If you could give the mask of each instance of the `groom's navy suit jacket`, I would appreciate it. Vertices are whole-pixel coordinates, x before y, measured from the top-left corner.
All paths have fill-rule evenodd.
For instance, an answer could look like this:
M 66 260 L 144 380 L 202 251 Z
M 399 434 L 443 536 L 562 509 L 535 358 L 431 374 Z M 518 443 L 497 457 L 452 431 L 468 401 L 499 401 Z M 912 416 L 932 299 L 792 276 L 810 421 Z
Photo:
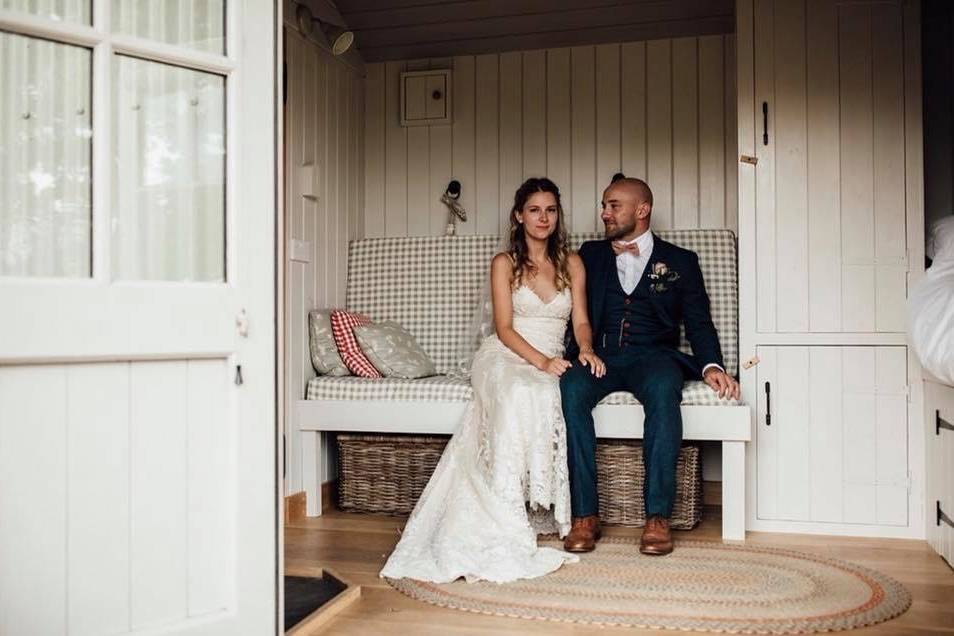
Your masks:
M 706 364 L 714 363 L 725 368 L 717 333 L 711 318 L 709 301 L 696 253 L 664 241 L 654 234 L 654 247 L 648 263 L 632 295 L 634 303 L 649 303 L 654 311 L 648 314 L 656 319 L 633 325 L 634 332 L 642 331 L 643 341 L 651 345 L 660 347 L 679 362 L 683 368 L 686 379 L 699 379 Z M 608 239 L 585 242 L 578 251 L 586 270 L 588 311 L 595 345 L 599 347 L 611 325 L 606 324 L 607 293 L 611 285 L 619 286 L 615 254 Z M 575 359 L 579 350 L 570 325 L 566 350 L 568 359 Z M 694 355 L 689 355 L 680 351 L 680 322 L 684 323 L 686 336 Z M 666 266 L 667 274 L 653 278 L 658 263 Z

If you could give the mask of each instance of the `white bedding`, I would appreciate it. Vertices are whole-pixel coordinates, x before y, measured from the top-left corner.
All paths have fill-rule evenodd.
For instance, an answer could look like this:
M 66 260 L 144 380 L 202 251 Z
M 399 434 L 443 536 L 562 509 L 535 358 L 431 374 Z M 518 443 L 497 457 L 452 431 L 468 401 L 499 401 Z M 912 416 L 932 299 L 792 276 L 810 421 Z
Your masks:
M 954 386 L 954 214 L 938 221 L 931 227 L 925 252 L 933 261 L 932 266 L 926 270 L 926 275 L 911 291 L 908 301 L 908 334 L 914 350 L 924 368 L 944 383 Z

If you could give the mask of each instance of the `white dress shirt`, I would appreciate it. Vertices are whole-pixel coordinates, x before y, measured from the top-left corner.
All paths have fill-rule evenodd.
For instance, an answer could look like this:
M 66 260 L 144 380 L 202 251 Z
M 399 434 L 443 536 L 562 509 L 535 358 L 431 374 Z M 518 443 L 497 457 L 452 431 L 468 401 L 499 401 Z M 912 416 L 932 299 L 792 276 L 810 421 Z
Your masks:
M 622 288 L 628 296 L 634 291 L 649 261 L 653 249 L 654 241 L 652 232 L 648 230 L 631 241 L 617 241 L 617 243 L 629 245 L 636 244 L 639 252 L 638 256 L 631 252 L 624 252 L 616 256 L 617 271 Z
M 639 255 L 627 251 L 616 255 L 617 272 L 621 286 L 627 295 L 632 294 L 645 271 L 653 251 L 654 241 L 652 231 L 648 230 L 630 241 L 617 241 L 618 243 L 628 245 L 636 243 Z M 714 367 L 724 372 L 724 368 L 714 362 L 705 365 L 702 371 L 703 376 L 710 367 Z

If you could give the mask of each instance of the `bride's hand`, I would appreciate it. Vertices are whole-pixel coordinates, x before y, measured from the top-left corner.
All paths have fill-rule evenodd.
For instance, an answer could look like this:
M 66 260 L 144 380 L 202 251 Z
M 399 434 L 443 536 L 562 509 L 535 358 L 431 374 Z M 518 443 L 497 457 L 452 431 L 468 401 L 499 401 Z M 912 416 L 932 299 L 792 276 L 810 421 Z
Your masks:
M 557 377 L 559 377 L 572 365 L 569 361 L 563 358 L 557 357 L 552 358 L 548 358 L 541 370 Z
M 581 352 L 578 359 L 583 366 L 589 366 L 592 374 L 599 378 L 604 377 L 606 370 L 605 363 L 594 353 L 590 351 Z

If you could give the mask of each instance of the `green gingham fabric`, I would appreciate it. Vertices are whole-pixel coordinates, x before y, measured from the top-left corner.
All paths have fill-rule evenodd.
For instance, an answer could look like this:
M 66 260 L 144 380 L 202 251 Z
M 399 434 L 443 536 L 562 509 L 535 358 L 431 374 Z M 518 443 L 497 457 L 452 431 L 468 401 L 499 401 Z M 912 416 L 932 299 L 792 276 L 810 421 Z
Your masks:
M 466 340 L 474 308 L 498 241 L 497 236 L 480 235 L 447 237 L 396 237 L 364 239 L 350 242 L 346 303 L 348 310 L 365 314 L 374 321 L 393 320 L 406 327 L 435 363 L 439 373 L 451 373 L 462 350 L 462 343 Z M 738 299 L 736 238 L 730 230 L 667 230 L 656 232 L 661 238 L 697 253 L 711 304 L 712 317 L 720 338 L 727 371 L 736 376 L 738 365 Z M 571 234 L 570 242 L 575 249 L 584 241 L 602 238 L 602 233 Z M 683 336 L 681 349 L 691 351 Z
M 354 376 L 342 377 L 323 376 L 312 379 L 307 387 L 307 399 L 312 400 L 415 401 L 458 402 L 472 400 L 473 393 L 470 381 L 466 378 L 439 376 L 411 380 L 396 378 L 371 379 Z M 702 382 L 687 382 L 683 388 L 682 404 L 686 406 L 737 405 L 738 401 L 718 398 L 715 392 Z M 638 401 L 629 392 L 615 392 L 606 397 L 600 404 L 627 405 L 639 405 Z

